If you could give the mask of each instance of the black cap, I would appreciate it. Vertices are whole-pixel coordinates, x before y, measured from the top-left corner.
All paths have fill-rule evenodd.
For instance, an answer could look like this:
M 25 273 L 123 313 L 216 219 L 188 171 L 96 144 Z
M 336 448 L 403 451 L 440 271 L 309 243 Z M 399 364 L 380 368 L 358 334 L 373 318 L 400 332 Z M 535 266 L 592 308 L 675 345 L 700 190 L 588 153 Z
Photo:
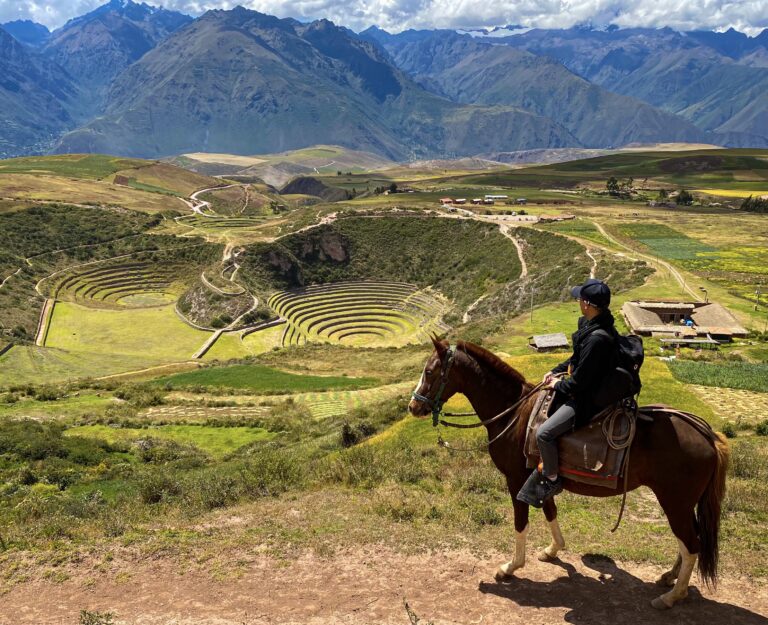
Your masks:
M 610 305 L 611 297 L 611 292 L 609 287 L 602 281 L 595 279 L 588 279 L 584 284 L 572 288 L 571 295 L 575 298 L 583 300 L 588 302 L 599 308 L 606 308 Z

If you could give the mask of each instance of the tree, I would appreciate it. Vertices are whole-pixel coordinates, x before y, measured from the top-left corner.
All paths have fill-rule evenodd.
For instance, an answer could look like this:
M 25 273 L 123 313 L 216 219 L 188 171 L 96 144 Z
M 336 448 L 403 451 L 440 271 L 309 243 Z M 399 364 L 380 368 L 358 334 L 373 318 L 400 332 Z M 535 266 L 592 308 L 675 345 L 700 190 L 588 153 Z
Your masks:
M 611 196 L 616 196 L 619 194 L 620 189 L 618 180 L 613 175 L 606 181 L 606 188 Z
M 692 204 L 694 200 L 694 198 L 691 193 L 684 189 L 680 190 L 676 199 L 676 205 L 683 205 L 688 206 Z
M 663 188 L 659 190 L 657 197 L 657 201 L 662 202 L 664 202 L 668 200 L 668 192 Z
M 397 193 L 397 191 L 398 187 L 396 183 L 392 182 L 389 187 L 389 192 L 392 193 Z
M 768 198 L 762 197 L 753 198 L 751 195 L 742 202 L 740 209 L 746 211 L 760 213 L 768 213 Z

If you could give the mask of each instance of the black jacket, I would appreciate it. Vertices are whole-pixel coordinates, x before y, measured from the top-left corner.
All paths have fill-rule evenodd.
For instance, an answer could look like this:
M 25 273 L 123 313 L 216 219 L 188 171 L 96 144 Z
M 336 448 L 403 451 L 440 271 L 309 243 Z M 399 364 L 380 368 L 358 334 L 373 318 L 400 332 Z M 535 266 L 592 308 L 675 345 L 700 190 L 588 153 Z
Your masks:
M 607 310 L 591 320 L 581 317 L 578 322 L 578 330 L 572 335 L 573 355 L 553 369 L 553 373 L 562 373 L 570 371 L 570 376 L 559 380 L 555 385 L 555 390 L 568 398 L 575 400 L 577 409 L 576 426 L 584 425 L 603 407 L 596 403 L 595 398 L 603 382 L 616 366 L 616 339 L 617 333 L 614 326 L 614 316 Z

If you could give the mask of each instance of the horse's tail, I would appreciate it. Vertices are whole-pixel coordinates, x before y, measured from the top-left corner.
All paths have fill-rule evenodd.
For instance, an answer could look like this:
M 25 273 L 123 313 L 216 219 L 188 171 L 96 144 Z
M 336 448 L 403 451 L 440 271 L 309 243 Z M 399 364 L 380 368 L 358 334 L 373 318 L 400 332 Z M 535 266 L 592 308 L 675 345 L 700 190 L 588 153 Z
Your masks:
M 718 433 L 714 442 L 717 459 L 715 470 L 697 505 L 697 515 L 698 529 L 701 548 L 698 561 L 700 574 L 705 583 L 709 586 L 715 586 L 717 582 L 719 550 L 718 542 L 722 503 L 725 493 L 726 472 L 728 467 L 730 452 L 726 439 L 722 434 Z

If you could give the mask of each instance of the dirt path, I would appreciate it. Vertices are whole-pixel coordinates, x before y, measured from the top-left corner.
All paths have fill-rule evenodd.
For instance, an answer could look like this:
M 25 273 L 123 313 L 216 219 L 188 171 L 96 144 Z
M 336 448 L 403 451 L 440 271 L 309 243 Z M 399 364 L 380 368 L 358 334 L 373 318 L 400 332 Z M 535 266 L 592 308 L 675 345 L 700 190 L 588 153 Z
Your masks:
M 17 275 L 21 272 L 22 268 L 18 268 L 14 272 L 10 274 L 0 282 L 0 288 L 4 287 L 7 282 L 13 277 Z
M 524 256 L 522 248 L 519 241 L 509 233 L 509 226 L 504 225 L 500 225 L 499 228 L 502 234 L 512 241 L 517 251 L 521 266 L 521 271 L 519 279 L 524 279 L 528 274 L 528 268 Z
M 40 314 L 35 340 L 35 345 L 41 347 L 45 346 L 45 342 L 52 315 L 56 300 L 51 298 L 46 298 L 46 299 Z
M 588 257 L 592 260 L 592 264 L 590 270 L 590 278 L 593 279 L 596 277 L 596 274 L 598 262 L 591 252 L 589 248 L 585 246 L 585 252 Z
M 409 625 L 404 598 L 424 625 L 470 624 L 547 625 L 556 623 L 650 625 L 766 625 L 768 621 L 768 589 L 765 583 L 733 578 L 723 579 L 716 592 L 693 586 L 688 597 L 671 612 L 656 612 L 648 603 L 661 592 L 652 582 L 662 571 L 655 566 L 618 563 L 600 556 L 580 557 L 569 553 L 553 564 L 540 563 L 529 552 L 529 561 L 519 578 L 503 585 L 494 581 L 493 574 L 503 556 L 478 558 L 464 552 L 445 552 L 413 556 L 404 556 L 372 548 L 320 558 L 309 553 L 294 560 L 274 560 L 255 547 L 232 556 L 230 571 L 207 572 L 160 558 L 138 562 L 81 562 L 65 582 L 35 580 L 13 588 L 0 603 L 0 625 L 49 625 L 76 622 L 81 609 L 113 612 L 117 624 L 168 625 L 255 625 L 278 624 L 325 625 Z

